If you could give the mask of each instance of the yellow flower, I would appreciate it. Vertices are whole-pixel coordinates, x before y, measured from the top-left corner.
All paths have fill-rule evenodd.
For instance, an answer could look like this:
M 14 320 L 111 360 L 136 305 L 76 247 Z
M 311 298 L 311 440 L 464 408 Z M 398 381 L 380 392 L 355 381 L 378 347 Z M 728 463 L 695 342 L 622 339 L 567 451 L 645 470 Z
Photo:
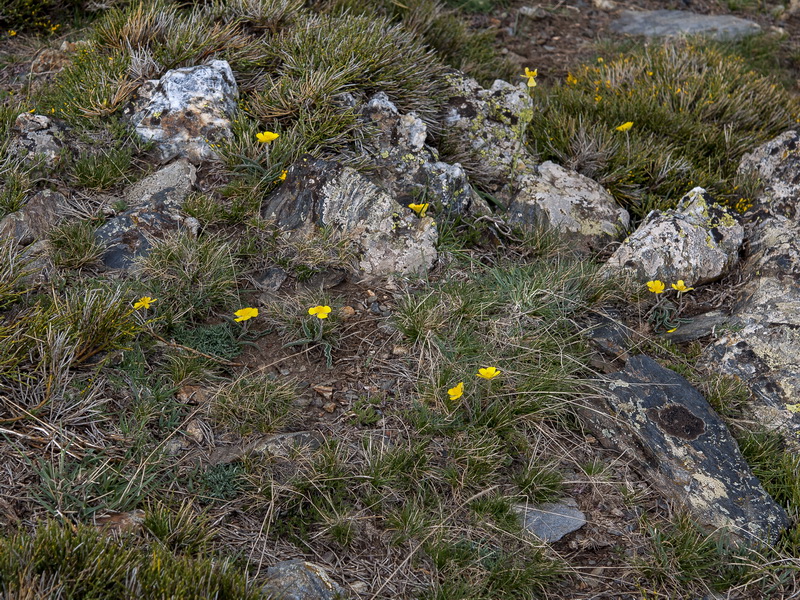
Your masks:
M 318 305 L 308 309 L 308 314 L 318 316 L 316 317 L 320 319 L 324 319 L 328 318 L 329 314 L 332 310 L 330 306 L 326 306 Z
M 273 132 L 267 131 L 256 133 L 256 137 L 259 142 L 265 143 L 269 143 L 273 141 L 279 137 L 279 134 Z
M 668 332 L 666 333 L 671 333 L 676 331 L 677 329 L 677 327 L 675 327 L 666 331 Z
M 490 380 L 500 375 L 501 371 L 496 368 L 497 367 L 491 366 L 493 367 L 488 367 L 480 368 L 475 376 L 485 379 Z
M 538 69 L 534 69 L 533 71 L 526 67 L 524 74 L 520 76 L 528 79 L 527 83 L 528 87 L 534 87 L 537 85 L 535 79 L 538 74 Z
M 409 204 L 408 207 L 412 210 L 421 218 L 425 216 L 427 211 L 429 207 L 429 203 L 422 203 L 420 204 Z
M 450 400 L 456 400 L 463 395 L 464 382 L 460 382 L 455 386 L 447 390 Z
M 576 77 L 575 77 L 570 73 L 569 72 L 566 79 L 566 83 L 569 85 L 573 85 L 577 84 L 578 81 Z
M 628 131 L 633 126 L 633 122 L 628 121 L 620 125 L 615 128 L 617 131 L 624 132 Z
M 17 35 L 17 32 L 14 30 L 9 30 L 8 33 L 8 35 L 12 37 Z
M 245 321 L 258 316 L 259 312 L 257 308 L 246 307 L 238 310 L 234 313 L 235 317 L 234 321 L 238 322 Z
M 796 404 L 786 404 L 785 407 L 789 412 L 794 413 L 800 413 L 800 403 Z
M 137 310 L 141 308 L 149 309 L 151 303 L 155 302 L 157 299 L 145 296 L 140 298 L 137 302 L 134 303 L 133 307 Z
M 684 280 L 678 280 L 677 283 L 671 284 L 671 287 L 677 291 L 682 293 L 690 291 L 694 289 L 693 287 L 686 287 Z
M 650 291 L 656 294 L 664 293 L 663 292 L 665 288 L 665 284 L 659 280 L 653 280 L 645 283 Z
M 283 181 L 286 179 L 287 175 L 287 170 L 283 169 L 278 179 L 282 181 Z

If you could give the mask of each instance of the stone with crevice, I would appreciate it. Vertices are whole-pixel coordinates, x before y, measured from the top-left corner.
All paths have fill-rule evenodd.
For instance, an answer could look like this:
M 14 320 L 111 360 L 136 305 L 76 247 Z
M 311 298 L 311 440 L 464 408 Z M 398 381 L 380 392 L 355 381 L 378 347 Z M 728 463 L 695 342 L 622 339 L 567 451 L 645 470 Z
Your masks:
M 576 500 L 568 497 L 555 502 L 539 504 L 534 506 L 524 505 L 517 505 L 513 508 L 518 515 L 525 530 L 531 533 L 541 540 L 550 543 L 559 541 L 568 534 L 578 530 L 586 524 L 585 514 L 579 510 Z
M 33 195 L 22 208 L 5 216 L 0 222 L 0 239 L 13 238 L 20 246 L 27 246 L 38 240 L 44 239 L 50 230 L 62 220 L 67 204 L 65 197 L 58 192 L 51 190 L 42 190 Z
M 102 259 L 106 267 L 113 269 L 128 269 L 132 265 L 135 258 L 146 255 L 150 248 L 152 239 L 160 237 L 166 232 L 183 227 L 188 230 L 192 229 L 192 222 L 186 223 L 186 218 L 180 211 L 184 199 L 194 188 L 196 180 L 196 168 L 184 158 L 165 167 L 127 188 L 124 193 L 126 209 L 103 225 L 95 233 L 96 239 L 106 247 Z
M 381 277 L 394 273 L 408 275 L 423 275 L 432 267 L 438 256 L 436 245 L 438 234 L 435 222 L 430 216 L 422 216 L 396 202 L 388 193 L 351 168 L 338 163 L 305 156 L 289 168 L 286 179 L 264 202 L 261 214 L 296 239 L 307 239 L 317 235 L 320 227 L 330 228 L 342 240 L 353 244 L 356 256 L 354 269 L 365 278 Z

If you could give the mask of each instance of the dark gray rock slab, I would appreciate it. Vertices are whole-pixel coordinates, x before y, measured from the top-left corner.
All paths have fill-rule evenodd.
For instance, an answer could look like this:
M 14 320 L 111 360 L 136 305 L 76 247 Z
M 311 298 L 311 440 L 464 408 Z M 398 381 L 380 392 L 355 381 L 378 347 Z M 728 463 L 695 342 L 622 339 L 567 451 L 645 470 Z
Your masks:
M 629 359 L 624 370 L 607 378 L 608 394 L 595 400 L 583 413 L 586 424 L 603 445 L 625 453 L 655 485 L 662 495 L 690 512 L 699 523 L 713 530 L 724 528 L 736 539 L 746 542 L 774 543 L 789 523 L 786 513 L 766 492 L 751 471 L 725 425 L 703 397 L 683 377 L 661 366 L 649 357 L 640 355 Z
M 282 561 L 267 569 L 268 583 L 261 589 L 267 600 L 338 600 L 347 598 L 345 591 L 335 582 L 331 578 L 322 567 L 311 562 L 300 560 Z
M 357 273 L 367 277 L 379 277 L 395 273 L 422 275 L 432 267 L 438 256 L 436 245 L 438 234 L 435 223 L 430 216 L 420 216 L 408 207 L 401 206 L 384 190 L 353 169 L 333 161 L 327 161 L 305 156 L 289 168 L 285 182 L 266 198 L 262 208 L 262 216 L 297 238 L 317 235 L 318 227 L 328 227 L 355 247 Z
M 553 503 L 546 503 L 535 506 L 519 505 L 515 506 L 515 510 L 520 517 L 524 528 L 544 542 L 556 542 L 586 524 L 585 514 L 579 510 L 576 501 L 572 498 L 565 498 Z
M 105 266 L 112 269 L 127 269 L 133 264 L 134 258 L 145 255 L 151 246 L 150 240 L 162 236 L 166 231 L 177 230 L 187 218 L 180 214 L 182 202 L 194 187 L 196 180 L 196 168 L 185 159 L 181 159 L 163 168 L 131 186 L 125 190 L 126 210 L 116 216 L 97 229 L 95 236 L 98 241 L 106 246 L 102 260 Z M 191 223 L 187 223 L 187 229 L 192 230 Z
M 624 11 L 616 21 L 612 22 L 611 28 L 615 33 L 651 37 L 663 37 L 700 35 L 719 40 L 733 40 L 759 33 L 762 29 L 757 23 L 730 15 L 703 15 L 688 11 L 670 10 L 656 10 L 652 11 Z

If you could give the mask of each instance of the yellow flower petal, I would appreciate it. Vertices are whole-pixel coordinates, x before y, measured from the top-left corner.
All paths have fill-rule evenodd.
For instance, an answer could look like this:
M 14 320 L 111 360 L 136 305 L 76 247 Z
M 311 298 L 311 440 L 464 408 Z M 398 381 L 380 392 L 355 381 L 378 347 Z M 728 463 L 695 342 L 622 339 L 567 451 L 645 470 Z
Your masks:
M 570 73 L 569 72 L 566 79 L 566 83 L 569 85 L 573 85 L 577 84 L 578 81 L 576 77 L 575 77 Z
M 477 376 L 484 379 L 490 380 L 500 375 L 501 371 L 492 365 L 491 367 L 485 367 L 478 370 Z
M 308 314 L 316 316 L 320 319 L 327 319 L 332 309 L 330 306 L 324 305 L 318 305 L 308 309 Z
M 408 207 L 412 210 L 421 218 L 425 217 L 427 211 L 429 207 L 429 203 L 422 203 L 420 204 L 409 204 Z
M 633 122 L 628 121 L 620 125 L 615 128 L 617 131 L 624 132 L 628 131 L 633 126 Z
M 287 170 L 283 169 L 278 179 L 282 181 L 286 179 L 287 175 Z
M 141 297 L 138 301 L 134 303 L 133 307 L 137 310 L 141 308 L 149 309 L 151 303 L 155 302 L 157 299 L 145 296 L 146 297 Z
M 654 280 L 646 282 L 648 289 L 653 293 L 658 294 L 663 293 L 665 288 L 665 284 L 659 280 Z
M 677 283 L 671 284 L 671 287 L 677 291 L 683 293 L 690 291 L 694 289 L 693 287 L 687 287 L 684 282 L 684 280 L 678 280 Z
M 265 131 L 256 134 L 256 137 L 259 142 L 265 143 L 269 143 L 273 141 L 279 137 L 279 134 L 269 131 Z
M 259 312 L 257 308 L 246 307 L 236 311 L 234 314 L 236 318 L 234 320 L 237 322 L 245 321 L 251 318 L 258 316 Z
M 463 395 L 464 383 L 460 382 L 455 386 L 447 390 L 450 400 L 456 400 Z

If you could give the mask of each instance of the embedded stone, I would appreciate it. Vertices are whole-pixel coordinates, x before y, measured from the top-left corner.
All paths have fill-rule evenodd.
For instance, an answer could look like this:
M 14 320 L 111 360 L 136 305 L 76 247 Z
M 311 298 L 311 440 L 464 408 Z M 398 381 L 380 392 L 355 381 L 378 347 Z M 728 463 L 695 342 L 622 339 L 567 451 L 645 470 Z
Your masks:
M 28 162 L 43 159 L 48 167 L 56 166 L 60 161 L 62 149 L 65 144 L 64 140 L 65 128 L 59 123 L 44 115 L 26 112 L 18 115 L 11 129 L 11 137 L 8 149 L 9 155 L 21 157 Z
M 713 199 L 701 188 L 697 187 L 690 191 L 673 210 L 651 212 L 635 232 L 626 239 L 608 260 L 604 268 L 606 274 L 624 272 L 642 283 L 656 279 L 668 282 L 683 280 L 688 287 L 712 281 L 724 275 L 738 260 L 738 252 L 744 237 L 743 226 L 723 207 L 713 203 Z
M 268 582 L 261 588 L 266 600 L 335 600 L 347 598 L 344 590 L 334 581 L 322 567 L 311 562 L 300 560 L 291 560 L 278 563 L 266 570 Z
M 747 543 L 774 543 L 789 523 L 786 513 L 767 493 L 753 474 L 726 426 L 699 392 L 678 374 L 661 366 L 649 357 L 641 355 L 629 359 L 624 370 L 607 376 L 607 395 L 593 399 L 582 412 L 586 424 L 603 445 L 623 453 L 632 460 L 665 497 L 689 511 L 700 524 L 712 530 L 726 529 L 735 540 Z
M 464 148 L 464 161 L 471 163 L 471 173 L 480 174 L 481 183 L 491 190 L 501 201 L 510 202 L 514 189 L 513 183 L 519 174 L 527 173 L 537 162 L 525 147 L 525 131 L 533 116 L 533 103 L 524 81 L 514 85 L 497 79 L 487 91 L 474 80 L 454 71 L 445 78 L 449 86 L 448 96 L 442 117 L 443 123 L 449 135 L 454 137 L 457 145 Z
M 735 40 L 761 32 L 761 27 L 755 22 L 730 15 L 706 15 L 694 13 L 689 11 L 671 10 L 636 11 L 626 10 L 610 26 L 612 31 L 623 34 L 651 37 L 667 37 L 700 35 L 717 40 Z
M 521 505 L 516 505 L 514 509 L 520 517 L 523 527 L 541 540 L 550 543 L 558 541 L 567 535 L 583 527 L 586 523 L 586 517 L 578 508 L 577 502 L 572 498 L 565 498 L 553 503 L 546 503 L 535 506 Z

